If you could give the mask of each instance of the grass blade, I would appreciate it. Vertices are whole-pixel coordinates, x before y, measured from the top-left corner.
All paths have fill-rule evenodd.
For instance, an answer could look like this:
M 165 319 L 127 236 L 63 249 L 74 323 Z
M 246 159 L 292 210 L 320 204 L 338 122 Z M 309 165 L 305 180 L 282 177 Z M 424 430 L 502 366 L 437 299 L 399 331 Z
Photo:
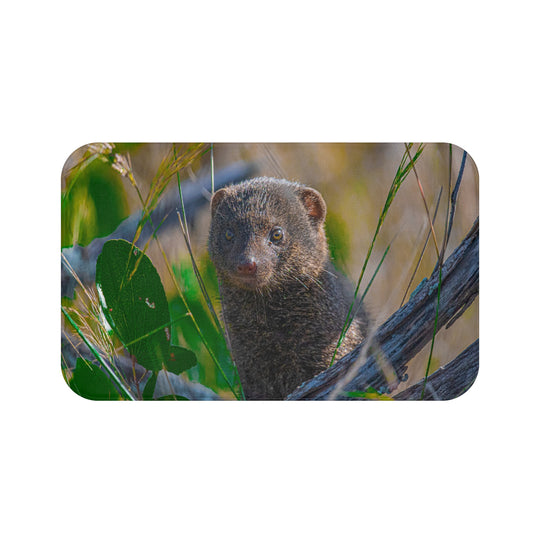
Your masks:
M 414 156 L 411 157 L 410 150 L 413 146 L 412 143 L 408 143 L 397 170 L 388 192 L 387 198 L 380 214 L 376 229 L 364 261 L 361 272 L 356 285 L 353 301 L 352 301 L 347 315 L 346 320 L 340 335 L 330 363 L 330 367 L 334 363 L 337 352 L 342 343 L 346 333 L 352 322 L 353 318 L 352 314 L 357 297 L 359 289 L 380 230 L 383 224 L 390 207 L 397 193 L 414 165 L 420 157 L 424 149 L 424 145 L 420 144 Z M 407 157 L 410 158 L 407 164 Z
M 400 307 L 404 304 L 406 298 L 415 277 L 424 255 L 431 233 L 431 228 L 428 233 L 419 257 L 408 284 L 401 302 Z M 439 193 L 433 219 L 435 220 L 438 212 L 439 206 L 440 201 L 442 193 L 442 187 Z M 444 251 L 444 245 L 443 247 L 443 253 Z
M 428 360 L 425 373 L 420 400 L 423 400 L 428 376 L 431 364 L 438 324 L 438 317 L 440 302 L 440 296 L 442 284 L 442 259 L 444 255 L 444 251 L 439 255 L 438 264 L 437 262 L 439 276 L 438 280 L 437 303 L 433 333 Z M 448 243 L 453 223 L 453 219 L 457 200 L 457 196 L 462 179 L 467 156 L 467 152 L 463 150 L 463 155 L 457 180 L 451 198 L 452 209 L 451 207 L 450 218 L 448 224 L 447 233 L 444 240 L 444 248 Z

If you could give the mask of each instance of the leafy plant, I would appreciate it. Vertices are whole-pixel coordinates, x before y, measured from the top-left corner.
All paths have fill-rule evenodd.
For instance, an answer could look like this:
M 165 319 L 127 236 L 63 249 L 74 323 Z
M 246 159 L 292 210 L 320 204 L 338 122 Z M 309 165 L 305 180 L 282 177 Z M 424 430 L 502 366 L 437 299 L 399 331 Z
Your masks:
M 190 349 L 196 352 L 198 360 L 197 365 L 186 373 L 187 377 L 217 391 L 225 395 L 233 395 L 229 386 L 229 380 L 235 390 L 239 383 L 236 367 L 232 363 L 225 338 L 215 323 L 209 310 L 192 265 L 191 260 L 183 259 L 173 269 L 176 278 L 184 295 L 184 299 L 188 309 L 197 323 L 196 327 L 191 318 L 186 316 L 178 321 L 177 327 L 182 339 Z M 207 253 L 199 258 L 198 267 L 208 294 L 213 298 L 218 297 L 217 280 L 214 267 L 210 262 Z M 170 300 L 170 308 L 173 319 L 186 313 L 186 307 L 180 297 L 176 296 Z M 224 375 L 215 366 L 214 357 L 222 367 Z M 205 336 L 206 344 L 202 342 L 199 332 Z M 240 396 L 240 388 L 236 391 Z
M 147 390 L 156 384 L 158 370 L 163 369 L 178 374 L 196 365 L 196 358 L 193 352 L 181 347 L 171 345 L 171 323 L 168 303 L 159 274 L 148 257 L 132 244 L 124 240 L 113 240 L 106 242 L 96 264 L 96 284 L 105 317 L 124 345 L 129 350 L 132 360 L 153 373 L 143 397 L 151 398 L 154 393 Z
M 76 300 L 61 305 L 65 320 L 71 325 L 95 358 L 97 365 L 83 359 L 72 368 L 64 361 L 66 379 L 73 389 L 85 396 L 104 395 L 104 391 L 93 392 L 91 380 L 99 390 L 104 378 L 110 377 L 113 387 L 105 389 L 123 398 L 132 399 L 152 399 L 159 370 L 164 369 L 177 375 L 198 365 L 194 351 L 172 344 L 171 325 L 177 321 L 170 321 L 169 305 L 158 272 L 146 254 L 134 245 L 144 225 L 149 222 L 154 233 L 152 237 L 161 246 L 156 236 L 151 214 L 175 173 L 192 165 L 206 150 L 203 144 L 171 145 L 161 162 L 145 196 L 136 181 L 129 152 L 137 150 L 138 145 L 120 145 L 105 143 L 96 143 L 80 149 L 73 154 L 69 167 L 63 172 L 62 219 L 62 247 L 87 244 L 97 237 L 111 233 L 128 214 L 122 178 L 126 178 L 133 187 L 142 206 L 142 215 L 131 243 L 124 240 L 113 240 L 105 243 L 96 265 L 96 286 L 99 298 L 81 282 L 65 258 L 64 264 L 74 277 L 83 292 Z M 113 340 L 128 350 L 134 366 L 139 365 L 152 373 L 141 396 L 136 376 L 137 393 L 133 392 L 116 365 Z M 179 396 L 168 396 L 159 399 L 186 399 Z M 191 316 L 187 309 L 179 319 Z

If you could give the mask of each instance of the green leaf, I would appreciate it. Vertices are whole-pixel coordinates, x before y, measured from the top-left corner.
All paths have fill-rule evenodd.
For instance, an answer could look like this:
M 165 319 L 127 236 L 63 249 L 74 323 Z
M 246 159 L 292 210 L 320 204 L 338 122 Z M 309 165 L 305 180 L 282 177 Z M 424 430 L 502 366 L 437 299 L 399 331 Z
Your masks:
M 189 399 L 183 396 L 173 395 L 167 395 L 156 399 L 159 401 L 190 401 Z
M 94 400 L 117 400 L 122 398 L 116 388 L 108 376 L 96 366 L 85 360 L 81 357 L 77 358 L 76 367 L 74 371 L 73 376 L 68 383 L 71 389 L 84 398 Z
M 346 223 L 340 214 L 328 211 L 325 222 L 325 229 L 328 241 L 330 256 L 334 264 L 339 270 L 344 271 L 347 263 L 350 257 L 350 234 Z
M 108 164 L 95 159 L 91 164 L 76 171 L 70 181 L 70 186 L 62 196 L 61 213 L 61 238 L 62 248 L 72 246 L 76 244 L 84 246 L 90 243 L 94 238 L 106 236 L 115 230 L 120 223 L 129 215 L 126 198 L 121 175 Z
M 112 240 L 105 243 L 96 265 L 96 284 L 103 309 L 109 322 L 136 361 L 148 370 L 158 372 L 170 356 L 170 315 L 167 300 L 159 274 L 148 257 L 132 244 L 124 240 Z
M 233 381 L 237 376 L 235 367 L 232 363 L 224 337 L 216 327 L 211 317 L 195 276 L 191 260 L 187 258 L 180 261 L 178 265 L 173 267 L 175 274 L 182 285 L 182 290 L 187 301 L 189 311 L 197 322 L 197 324 L 212 352 L 222 365 L 225 377 L 220 372 L 208 351 L 202 343 L 197 329 L 190 318 L 186 317 L 178 321 L 177 327 L 183 338 L 187 347 L 197 355 L 197 366 L 186 373 L 189 378 L 217 390 L 229 391 L 230 387 L 226 379 Z M 208 255 L 204 254 L 198 262 L 202 277 L 210 297 L 215 298 L 219 296 L 216 273 L 213 265 L 210 261 Z M 170 301 L 171 316 L 174 320 L 187 311 L 178 297 L 173 297 Z
M 185 348 L 177 346 L 170 346 L 170 358 L 165 362 L 166 370 L 177 375 L 197 365 L 197 359 L 194 352 Z
M 146 383 L 142 394 L 143 400 L 152 400 L 156 384 L 157 383 L 158 371 L 155 371 Z

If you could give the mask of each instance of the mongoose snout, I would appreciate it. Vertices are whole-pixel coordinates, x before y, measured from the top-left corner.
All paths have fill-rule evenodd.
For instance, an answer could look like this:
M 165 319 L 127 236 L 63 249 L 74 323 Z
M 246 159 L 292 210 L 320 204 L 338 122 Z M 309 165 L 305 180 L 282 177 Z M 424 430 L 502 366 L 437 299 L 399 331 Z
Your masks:
M 252 256 L 250 259 L 238 265 L 238 272 L 242 275 L 249 276 L 253 276 L 256 274 L 257 270 L 257 264 L 254 258 Z

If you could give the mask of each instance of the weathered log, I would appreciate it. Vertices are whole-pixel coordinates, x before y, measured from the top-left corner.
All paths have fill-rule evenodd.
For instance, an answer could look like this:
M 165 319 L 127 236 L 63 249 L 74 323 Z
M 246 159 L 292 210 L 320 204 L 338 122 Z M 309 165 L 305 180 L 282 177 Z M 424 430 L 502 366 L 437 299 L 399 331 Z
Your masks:
M 370 387 L 380 392 L 391 393 L 404 378 L 408 362 L 432 339 L 436 315 L 439 278 L 438 267 L 429 279 L 424 280 L 411 295 L 409 302 L 402 307 L 377 329 L 372 339 L 368 338 L 353 351 L 338 361 L 332 366 L 312 379 L 304 383 L 288 396 L 288 400 L 300 400 L 349 399 L 348 392 L 367 391 Z M 442 266 L 440 300 L 438 315 L 437 331 L 444 326 L 450 326 L 474 300 L 478 294 L 479 284 L 479 226 L 478 218 L 464 240 L 447 259 Z

